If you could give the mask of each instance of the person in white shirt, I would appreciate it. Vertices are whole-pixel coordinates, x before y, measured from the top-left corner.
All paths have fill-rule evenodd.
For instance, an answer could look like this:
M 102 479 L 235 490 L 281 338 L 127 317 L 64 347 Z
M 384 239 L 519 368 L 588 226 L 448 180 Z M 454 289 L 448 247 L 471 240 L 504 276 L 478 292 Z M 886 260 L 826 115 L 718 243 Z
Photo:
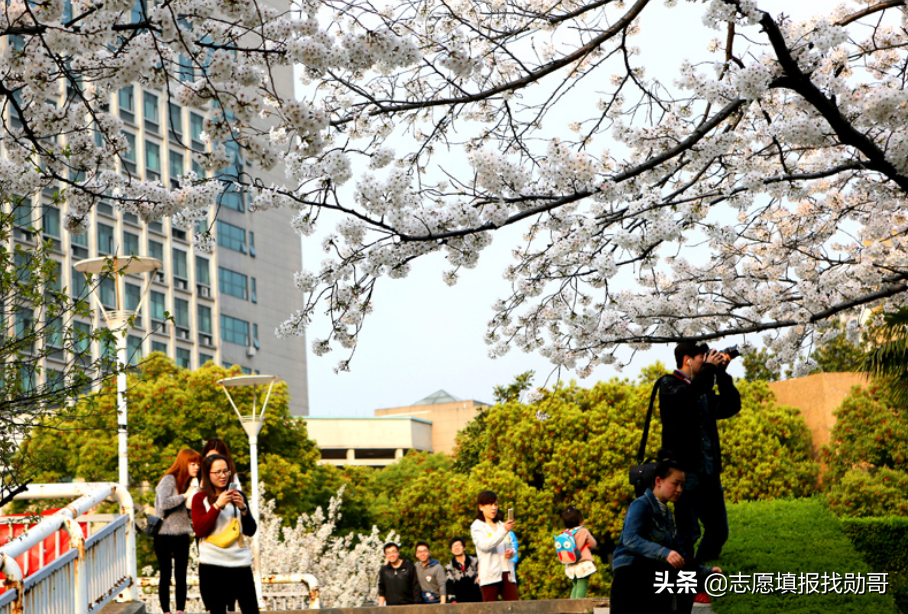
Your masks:
M 487 490 L 480 493 L 477 499 L 477 516 L 471 526 L 471 536 L 476 548 L 478 563 L 478 578 L 484 601 L 496 601 L 500 594 L 502 601 L 519 601 L 516 573 L 513 561 L 516 554 L 509 544 L 508 535 L 515 525 L 514 520 L 505 521 L 498 509 L 498 496 L 492 491 Z
M 243 614 L 259 614 L 252 568 L 252 557 L 247 538 L 255 535 L 256 523 L 249 509 L 245 495 L 234 487 L 226 458 L 217 453 L 204 458 L 201 471 L 202 476 L 201 491 L 193 497 L 192 515 L 194 532 L 199 539 L 199 572 L 200 590 L 205 604 L 211 614 L 225 614 L 227 605 L 237 601 Z

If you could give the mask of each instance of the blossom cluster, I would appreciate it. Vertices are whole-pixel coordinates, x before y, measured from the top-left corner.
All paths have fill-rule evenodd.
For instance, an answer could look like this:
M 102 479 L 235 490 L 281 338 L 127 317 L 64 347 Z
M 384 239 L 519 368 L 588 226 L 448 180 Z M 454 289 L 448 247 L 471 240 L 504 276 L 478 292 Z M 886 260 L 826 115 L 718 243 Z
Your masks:
M 780 359 L 805 369 L 801 355 L 826 332 L 830 317 L 856 317 L 861 309 L 891 310 L 904 305 L 908 278 L 908 137 L 905 75 L 908 13 L 901 7 L 850 0 L 802 22 L 765 13 L 757 0 L 710 0 L 701 6 L 704 27 L 729 34 L 709 46 L 715 57 L 707 62 L 684 62 L 673 85 L 647 78 L 636 48 L 626 43 L 643 28 L 641 14 L 669 10 L 658 3 L 522 2 L 520 12 L 500 2 L 406 0 L 383 9 L 342 0 L 304 1 L 299 12 L 237 0 L 182 0 L 150 8 L 119 1 L 26 4 L 16 0 L 0 14 L 8 42 L 0 58 L 7 122 L 0 165 L 0 191 L 11 197 L 59 186 L 69 232 L 85 232 L 88 212 L 103 199 L 147 222 L 167 217 L 186 229 L 212 219 L 217 194 L 226 187 L 248 191 L 251 210 L 290 209 L 291 228 L 305 237 L 319 236 L 325 259 L 293 280 L 306 303 L 277 328 L 278 335 L 305 335 L 317 311 L 329 313 L 329 327 L 312 340 L 315 353 L 354 349 L 379 281 L 402 278 L 434 252 L 444 257 L 443 280 L 452 285 L 478 261 L 495 236 L 518 236 L 505 275 L 511 291 L 494 304 L 486 338 L 495 357 L 515 348 L 543 354 L 554 364 L 589 373 L 596 364 L 618 364 L 618 348 L 643 349 L 654 343 L 737 335 L 772 348 Z M 116 108 L 117 89 L 135 82 L 167 93 L 168 101 L 205 110 L 204 150 L 192 155 L 206 176 L 187 173 L 174 185 L 135 176 L 128 169 L 135 160 Z M 286 184 L 263 186 L 231 172 L 237 147 L 247 163 L 286 172 Z M 301 97 L 285 93 L 292 65 L 303 66 Z M 316 228 L 326 209 L 342 217 L 333 230 Z M 194 233 L 195 249 L 213 249 L 211 230 Z

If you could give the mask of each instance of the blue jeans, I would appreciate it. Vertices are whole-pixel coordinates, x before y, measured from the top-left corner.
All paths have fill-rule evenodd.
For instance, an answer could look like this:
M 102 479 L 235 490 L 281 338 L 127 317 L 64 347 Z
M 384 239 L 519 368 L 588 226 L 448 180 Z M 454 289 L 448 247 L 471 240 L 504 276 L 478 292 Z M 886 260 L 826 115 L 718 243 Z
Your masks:
M 729 529 L 722 485 L 719 476 L 705 476 L 694 473 L 687 473 L 684 488 L 681 496 L 675 505 L 675 518 L 681 553 L 686 559 L 694 556 L 694 548 L 701 535 L 700 524 L 703 523 L 702 539 L 696 553 L 696 560 L 700 562 L 717 559 L 724 544 L 728 539 Z

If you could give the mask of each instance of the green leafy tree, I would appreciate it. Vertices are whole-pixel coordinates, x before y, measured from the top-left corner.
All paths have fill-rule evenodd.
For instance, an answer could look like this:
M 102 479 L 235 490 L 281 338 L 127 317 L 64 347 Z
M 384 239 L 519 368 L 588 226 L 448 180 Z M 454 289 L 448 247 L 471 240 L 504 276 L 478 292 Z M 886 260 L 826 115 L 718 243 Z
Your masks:
M 737 382 L 742 398 L 742 411 L 734 417 L 718 422 L 723 459 L 723 484 L 728 502 L 733 502 L 809 496 L 816 491 L 820 467 L 813 454 L 811 434 L 803 417 L 797 409 L 777 404 L 773 393 L 766 382 Z
M 832 431 L 830 443 L 821 451 L 827 468 L 825 479 L 831 509 L 841 516 L 859 516 L 908 515 L 904 495 L 908 487 L 908 417 L 899 404 L 899 393 L 885 380 L 874 380 L 869 386 L 853 388 L 850 394 L 836 411 L 836 423 Z
M 830 443 L 824 447 L 822 454 L 827 467 L 827 478 L 832 481 L 840 479 L 848 472 L 854 470 L 873 470 L 883 467 L 908 473 L 908 418 L 897 407 L 892 389 L 884 382 L 874 381 L 869 386 L 855 387 L 835 412 L 836 422 L 831 433 Z
M 476 417 L 468 423 L 466 427 L 457 434 L 456 441 L 454 469 L 462 473 L 467 474 L 482 461 L 482 456 L 486 440 L 485 408 L 480 408 Z M 493 391 L 494 400 L 498 403 L 506 403 L 510 401 L 519 401 L 521 394 L 531 386 L 535 371 L 527 371 L 515 377 L 514 381 L 506 386 L 496 386 Z
M 810 373 L 826 373 L 851 372 L 859 370 L 864 357 L 864 353 L 860 346 L 850 342 L 846 334 L 842 333 L 828 341 L 819 345 L 811 354 L 811 358 L 817 363 L 817 367 Z M 834 326 L 842 331 L 844 327 L 840 321 L 836 321 Z
M 772 354 L 764 348 L 761 348 L 757 351 L 753 351 L 748 353 L 742 357 L 742 361 L 745 371 L 744 379 L 749 382 L 760 381 L 768 381 L 766 382 L 778 381 L 781 377 L 779 367 L 770 367 L 770 361 Z
M 861 362 L 860 369 L 875 377 L 883 379 L 889 385 L 894 400 L 900 408 L 908 407 L 908 308 L 903 308 L 895 312 L 885 315 L 883 325 L 870 336 L 873 346 Z
M 242 483 L 248 488 L 250 460 L 247 437 L 217 380 L 239 374 L 238 367 L 228 370 L 210 362 L 194 371 L 177 367 L 172 360 L 160 353 L 153 353 L 140 364 L 138 371 L 128 375 L 129 425 L 129 471 L 134 496 L 139 503 L 153 503 L 154 487 L 182 448 L 201 449 L 206 439 L 217 437 L 224 439 L 231 448 Z M 89 481 L 115 481 L 117 477 L 116 383 L 108 380 L 103 388 L 84 397 L 66 418 L 37 426 L 22 444 L 20 455 L 45 459 L 36 477 L 45 483 L 79 478 Z M 287 386 L 277 383 L 271 396 L 259 440 L 260 477 L 268 495 L 276 500 L 280 511 L 290 521 L 315 507 L 307 494 L 306 477 L 315 467 L 319 451 L 308 437 L 304 422 L 289 415 Z M 239 408 L 251 407 L 253 391 L 248 386 L 231 390 Z M 265 390 L 259 390 L 258 406 L 264 401 Z
M 36 478 L 44 461 L 42 457 L 17 454 L 17 444 L 38 424 L 50 426 L 69 417 L 73 400 L 94 384 L 116 372 L 115 358 L 109 350 L 116 344 L 109 330 L 92 330 L 88 297 L 92 284 L 102 283 L 105 276 L 98 276 L 77 290 L 61 286 L 61 264 L 53 258 L 53 243 L 44 240 L 40 229 L 35 227 L 33 206 L 28 200 L 16 198 L 8 199 L 4 191 L 4 205 L 8 204 L 10 212 L 0 209 L 0 475 L 0 505 L 4 504 L 24 483 Z M 106 350 L 93 360 L 91 349 L 94 343 L 101 343 Z

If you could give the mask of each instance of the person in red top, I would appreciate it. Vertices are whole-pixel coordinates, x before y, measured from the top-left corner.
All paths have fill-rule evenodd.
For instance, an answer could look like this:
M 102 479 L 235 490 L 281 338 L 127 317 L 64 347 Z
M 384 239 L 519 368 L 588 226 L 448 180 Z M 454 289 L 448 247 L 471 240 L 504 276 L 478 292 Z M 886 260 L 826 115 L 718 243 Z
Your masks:
M 204 458 L 201 471 L 202 477 L 201 490 L 193 499 L 192 509 L 193 529 L 199 540 L 199 570 L 200 590 L 203 601 L 210 614 L 226 614 L 227 604 L 237 601 L 243 614 L 259 614 L 252 568 L 252 555 L 245 538 L 253 536 L 257 528 L 244 494 L 231 484 L 231 472 L 226 458 L 218 454 L 213 454 Z

